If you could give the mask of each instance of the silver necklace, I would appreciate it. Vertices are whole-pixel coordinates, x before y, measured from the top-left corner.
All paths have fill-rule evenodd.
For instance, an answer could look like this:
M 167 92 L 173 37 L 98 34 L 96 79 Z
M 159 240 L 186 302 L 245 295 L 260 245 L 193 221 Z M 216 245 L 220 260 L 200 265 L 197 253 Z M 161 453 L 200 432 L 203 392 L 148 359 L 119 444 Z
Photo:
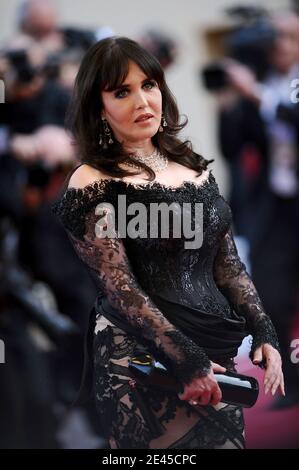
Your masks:
M 153 170 L 153 171 L 158 172 L 163 170 L 167 168 L 168 164 L 168 160 L 156 147 L 153 153 L 149 155 L 141 155 L 137 153 L 135 153 L 131 155 L 132 157 L 140 162 L 145 164 Z M 138 169 L 142 169 L 143 168 L 139 165 L 135 163 L 130 161 L 126 161 L 127 165 Z

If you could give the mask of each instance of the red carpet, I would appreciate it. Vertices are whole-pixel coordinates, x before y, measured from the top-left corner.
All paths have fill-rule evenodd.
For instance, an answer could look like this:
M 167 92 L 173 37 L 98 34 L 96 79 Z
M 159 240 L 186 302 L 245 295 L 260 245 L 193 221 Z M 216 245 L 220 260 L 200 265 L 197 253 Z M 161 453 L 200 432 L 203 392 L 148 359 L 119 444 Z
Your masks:
M 244 410 L 245 418 L 246 441 L 248 449 L 271 449 L 275 448 L 284 449 L 299 448 L 299 403 L 296 407 L 288 408 L 283 410 L 275 411 L 269 409 L 270 404 L 276 398 L 269 394 L 265 395 L 263 387 L 263 378 L 264 372 L 257 367 L 253 366 L 249 359 L 242 357 L 237 360 L 237 368 L 239 372 L 256 377 L 260 385 L 260 395 L 256 404 L 253 408 Z M 278 396 L 278 391 L 275 395 Z

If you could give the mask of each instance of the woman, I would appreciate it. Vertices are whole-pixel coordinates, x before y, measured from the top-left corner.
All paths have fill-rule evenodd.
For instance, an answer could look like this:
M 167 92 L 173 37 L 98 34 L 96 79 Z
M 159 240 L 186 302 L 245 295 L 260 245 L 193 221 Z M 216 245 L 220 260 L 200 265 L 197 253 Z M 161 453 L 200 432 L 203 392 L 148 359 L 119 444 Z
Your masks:
M 129 38 L 114 37 L 100 41 L 90 49 L 83 60 L 76 81 L 72 111 L 73 130 L 83 163 L 70 176 L 68 187 L 53 208 L 67 230 L 77 252 L 89 269 L 100 291 L 90 322 L 92 336 L 88 336 L 88 346 L 93 357 L 93 384 L 96 403 L 103 430 L 113 448 L 244 448 L 242 409 L 221 402 L 221 393 L 213 373 L 234 370 L 233 359 L 242 340 L 250 332 L 253 336 L 251 357 L 255 364 L 265 365 L 265 388 L 275 393 L 278 387 L 283 391 L 283 378 L 276 334 L 269 318 L 264 312 L 255 288 L 238 256 L 232 236 L 230 208 L 220 194 L 214 177 L 207 167 L 210 162 L 195 153 L 190 143 L 180 141 L 176 134 L 185 126 L 180 124 L 177 106 L 165 81 L 161 67 L 154 57 Z M 138 202 L 148 210 L 155 203 L 180 204 L 197 202 L 203 204 L 203 240 L 201 246 L 194 249 L 184 247 L 187 236 L 175 237 L 173 232 L 167 237 L 120 236 L 119 216 L 111 236 L 101 236 L 112 227 L 119 200 L 117 196 L 125 196 L 127 205 Z M 167 366 L 183 386 L 183 392 L 179 394 L 137 384 L 128 368 L 128 359 L 139 351 L 147 351 Z M 192 223 L 196 222 L 192 206 Z

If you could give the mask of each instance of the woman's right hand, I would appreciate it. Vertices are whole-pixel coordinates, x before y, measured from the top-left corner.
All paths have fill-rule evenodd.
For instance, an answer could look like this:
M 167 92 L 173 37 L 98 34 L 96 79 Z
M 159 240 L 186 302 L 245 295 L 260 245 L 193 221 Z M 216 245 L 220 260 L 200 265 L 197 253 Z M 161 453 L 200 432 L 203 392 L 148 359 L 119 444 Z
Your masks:
M 185 384 L 184 387 L 183 393 L 179 394 L 178 395 L 181 400 L 189 401 L 190 404 L 195 405 L 217 405 L 221 401 L 222 395 L 221 391 L 217 382 L 214 375 L 214 372 L 221 373 L 225 373 L 227 369 L 216 363 L 211 362 L 211 371 L 206 376 L 194 378 L 189 384 Z

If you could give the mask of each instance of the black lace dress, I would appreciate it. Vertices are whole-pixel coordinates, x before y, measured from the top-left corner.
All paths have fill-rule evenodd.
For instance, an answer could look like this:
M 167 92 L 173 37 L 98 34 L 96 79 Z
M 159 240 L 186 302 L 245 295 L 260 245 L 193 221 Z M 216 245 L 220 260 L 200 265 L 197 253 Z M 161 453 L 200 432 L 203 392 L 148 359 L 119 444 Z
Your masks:
M 200 184 L 185 182 L 177 187 L 166 186 L 154 181 L 144 184 L 135 184 L 113 179 L 101 179 L 81 189 L 68 188 L 52 207 L 64 225 L 79 256 L 87 266 L 99 289 L 99 294 L 92 312 L 87 346 L 92 350 L 93 391 L 104 435 L 109 439 L 111 448 L 170 448 L 175 449 L 244 448 L 244 430 L 242 409 L 221 403 L 216 406 L 193 406 L 179 399 L 176 393 L 138 384 L 134 381 L 128 367 L 128 358 L 140 350 L 151 352 L 156 359 L 168 366 L 181 383 L 189 383 L 193 377 L 207 375 L 211 359 L 234 371 L 234 358 L 243 339 L 248 333 L 253 335 L 252 352 L 259 345 L 266 342 L 278 349 L 277 337 L 269 317 L 264 312 L 257 292 L 238 255 L 231 231 L 232 212 L 220 192 L 212 172 L 208 169 L 206 179 Z M 168 238 L 143 236 L 135 238 L 120 236 L 117 214 L 119 195 L 125 196 L 127 205 L 140 201 L 147 208 L 154 203 L 180 204 L 189 203 L 192 223 L 195 217 L 195 203 L 203 203 L 203 243 L 198 249 L 186 248 L 184 236 L 177 238 L 172 235 L 171 222 Z M 117 235 L 112 238 L 100 238 L 96 236 L 97 221 L 111 222 L 112 206 L 107 206 L 104 214 L 99 208 L 99 203 L 108 203 L 115 207 Z

